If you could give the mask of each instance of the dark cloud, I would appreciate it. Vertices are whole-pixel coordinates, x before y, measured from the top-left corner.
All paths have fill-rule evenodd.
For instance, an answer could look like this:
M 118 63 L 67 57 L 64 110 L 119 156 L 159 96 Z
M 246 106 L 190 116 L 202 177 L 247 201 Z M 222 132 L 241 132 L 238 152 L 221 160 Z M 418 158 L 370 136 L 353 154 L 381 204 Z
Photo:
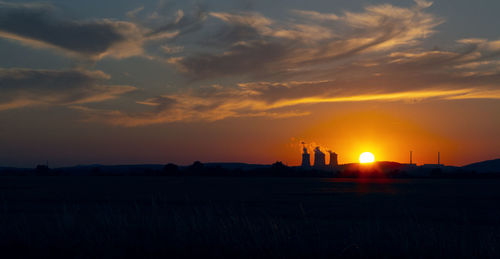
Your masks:
M 146 100 L 147 101 L 137 102 L 137 103 L 154 107 L 157 112 L 159 112 L 173 108 L 177 103 L 177 102 L 174 98 L 170 98 L 165 96 L 159 96 L 161 97 L 157 97 Z
M 267 28 L 272 22 L 258 13 L 249 12 L 238 14 L 220 13 L 210 13 L 211 16 L 216 18 L 221 21 L 215 25 L 218 27 L 215 33 L 202 41 L 202 45 L 206 43 L 220 47 L 231 47 L 233 44 L 241 42 L 248 42 L 263 41 L 269 39 L 267 36 L 263 35 L 262 30 Z
M 187 14 L 180 9 L 173 13 L 173 5 L 163 6 L 152 13 L 142 15 L 144 7 L 131 11 L 128 16 L 135 21 L 131 26 L 141 31 L 134 37 L 122 32 L 116 41 L 127 41 L 127 47 L 120 48 L 113 44 L 103 50 L 89 49 L 99 55 L 130 56 L 130 49 L 136 49 L 131 53 L 141 53 L 144 43 L 162 53 L 155 56 L 153 50 L 145 49 L 149 56 L 174 64 L 191 81 L 216 79 L 220 83 L 206 86 L 184 85 L 178 91 L 138 101 L 145 108 L 140 111 L 98 110 L 82 106 L 83 103 L 113 98 L 134 88 L 105 85 L 108 75 L 98 71 L 69 70 L 65 71 L 21 70 L 2 70 L 0 89 L 8 94 L 1 98 L 0 110 L 38 104 L 71 105 L 85 113 L 89 118 L 119 125 L 132 126 L 181 121 L 214 121 L 226 118 L 259 116 L 278 117 L 301 116 L 309 113 L 310 105 L 320 103 L 375 101 L 405 101 L 467 99 L 500 99 L 499 85 L 500 79 L 500 41 L 490 41 L 483 39 L 462 39 L 456 45 L 445 49 L 425 50 L 419 47 L 419 43 L 434 33 L 436 28 L 443 20 L 425 11 L 432 3 L 422 0 L 416 0 L 416 5 L 404 8 L 387 4 L 369 6 L 359 13 L 345 12 L 337 15 L 307 11 L 293 11 L 300 19 L 276 21 L 254 12 L 229 13 L 204 11 L 199 8 Z M 211 18 L 204 35 L 209 35 L 206 39 L 190 38 L 185 35 L 199 30 L 208 14 Z M 23 5 L 23 8 L 41 10 L 41 6 Z M 117 22 L 101 21 L 92 24 L 109 23 L 117 27 Z M 47 44 L 57 44 L 39 36 Z M 85 23 L 69 22 L 73 26 Z M 60 48 L 67 45 L 57 43 Z
M 310 113 L 310 105 L 321 103 L 392 101 L 417 102 L 428 100 L 491 99 L 500 99 L 500 61 L 491 59 L 491 53 L 500 48 L 500 41 L 493 42 L 482 40 L 480 45 L 470 46 L 468 41 L 460 41 L 458 46 L 446 51 L 442 50 L 426 51 L 420 50 L 400 51 L 381 56 L 377 56 L 338 66 L 333 69 L 335 76 L 331 75 L 332 67 L 311 71 L 310 78 L 323 78 L 323 80 L 299 81 L 256 81 L 224 86 L 216 85 L 195 88 L 174 94 L 170 94 L 150 99 L 140 103 L 155 107 L 149 111 L 133 113 L 119 111 L 85 110 L 88 117 L 92 119 L 123 126 L 133 126 L 172 122 L 201 120 L 212 121 L 235 117 L 265 116 L 274 118 L 306 115 Z M 489 56 L 485 61 L 482 53 Z
M 118 125 L 133 126 L 180 121 L 207 120 L 212 121 L 235 117 L 250 117 L 254 116 L 281 117 L 308 115 L 310 105 L 322 103 L 380 101 L 393 101 L 416 102 L 426 100 L 485 99 L 500 99 L 500 62 L 497 58 L 500 50 L 500 41 L 490 41 L 482 39 L 465 39 L 444 50 L 424 50 L 418 47 L 419 41 L 434 33 L 434 27 L 443 21 L 423 11 L 432 3 L 420 0 L 415 7 L 403 8 L 387 5 L 370 6 L 360 13 L 346 12 L 342 15 L 324 14 L 313 12 L 294 12 L 308 17 L 309 24 L 275 22 L 257 13 L 210 13 L 224 24 L 215 33 L 221 38 L 207 41 L 213 45 L 204 52 L 192 52 L 185 56 L 169 60 L 192 79 L 209 79 L 233 76 L 237 80 L 248 75 L 256 80 L 242 83 L 196 87 L 138 102 L 152 107 L 149 111 L 131 112 L 83 109 L 89 118 Z M 327 23 L 340 30 L 325 28 Z
M 402 46 L 410 46 L 434 33 L 434 28 L 443 21 L 424 11 L 431 3 L 422 4 L 420 0 L 415 7 L 405 8 L 387 5 L 367 6 L 363 12 L 356 13 L 346 12 L 342 15 L 329 14 L 307 11 L 293 11 L 295 15 L 304 16 L 308 19 L 285 21 L 276 21 L 257 13 L 250 12 L 236 13 L 223 13 L 211 12 L 210 16 L 224 23 L 213 36 L 209 37 L 205 42 L 211 43 L 217 52 L 212 51 L 207 53 L 193 53 L 171 60 L 179 69 L 195 79 L 211 78 L 225 76 L 245 75 L 272 76 L 280 75 L 285 78 L 316 66 L 323 66 L 364 54 L 385 51 Z
M 105 19 L 84 21 L 78 21 L 61 18 L 58 14 L 55 7 L 47 4 L 17 4 L 0 2 L 0 36 L 18 40 L 26 44 L 38 47 L 52 47 L 86 57 L 94 58 L 105 55 L 124 56 L 133 55 L 140 52 L 140 39 L 133 35 L 138 32 L 138 28 L 134 24 L 125 22 L 114 21 Z M 120 52 L 115 50 L 111 51 L 115 47 L 121 48 Z M 130 48 L 125 51 L 125 47 Z
M 143 21 L 147 27 L 152 28 L 152 31 L 146 34 L 149 37 L 167 32 L 178 31 L 178 36 L 197 31 L 201 29 L 204 21 L 207 17 L 207 13 L 203 6 L 198 5 L 194 7 L 189 13 L 185 13 L 182 9 L 178 9 L 176 15 L 171 15 L 171 8 L 163 8 L 155 12 L 155 15 L 147 20 Z M 170 20 L 165 21 L 166 18 Z
M 287 53 L 286 47 L 278 43 L 260 42 L 252 42 L 252 43 L 237 45 L 232 47 L 226 52 L 222 54 L 202 54 L 181 59 L 172 62 L 180 67 L 182 71 L 185 71 L 196 79 L 209 78 L 213 78 L 222 76 L 247 74 L 249 73 L 260 74 L 275 73 L 273 65 L 277 62 Z
M 245 42 L 262 41 L 266 39 L 259 33 L 257 29 L 249 26 L 241 25 L 222 25 L 221 27 L 215 35 L 204 41 L 209 44 L 219 47 L 223 46 L 230 47 L 239 42 Z
M 2 94 L 0 97 L 0 110 L 5 110 L 37 105 L 70 105 L 97 102 L 115 98 L 125 93 L 135 90 L 135 87 L 129 86 L 118 86 L 106 84 L 110 76 L 100 71 L 74 70 L 43 70 L 21 69 L 0 69 L 0 90 Z
M 57 8 L 49 4 L 36 4 L 32 3 L 22 4 L 8 3 L 0 1 L 0 37 L 8 38 L 19 41 L 26 45 L 42 48 L 48 47 L 58 49 L 77 57 L 97 60 L 106 56 L 117 58 L 122 58 L 134 56 L 144 56 L 152 59 L 161 57 L 162 50 L 164 42 L 170 42 L 184 35 L 195 32 L 201 29 L 207 14 L 202 6 L 196 6 L 186 12 L 181 9 L 173 10 L 174 6 L 162 4 L 152 13 L 142 15 L 144 7 L 138 8 L 127 13 L 132 22 L 106 19 L 76 20 L 65 18 Z
M 324 103 L 393 101 L 416 102 L 427 100 L 486 99 L 500 99 L 500 94 L 498 82 L 500 78 L 500 71 L 493 75 L 483 75 L 457 76 L 453 74 L 442 74 L 429 78 L 401 76 L 396 78 L 383 75 L 369 75 L 357 80 L 319 81 L 263 82 L 240 83 L 237 87 L 216 85 L 193 90 L 182 93 L 167 95 L 149 99 L 140 103 L 155 107 L 149 111 L 141 112 L 130 112 L 88 109 L 82 109 L 89 120 L 95 120 L 116 125 L 129 126 L 135 126 L 182 121 L 215 121 L 227 118 L 259 116 L 277 118 L 306 115 L 310 113 L 310 105 Z M 363 89 L 358 88 L 360 84 L 365 86 L 372 85 Z

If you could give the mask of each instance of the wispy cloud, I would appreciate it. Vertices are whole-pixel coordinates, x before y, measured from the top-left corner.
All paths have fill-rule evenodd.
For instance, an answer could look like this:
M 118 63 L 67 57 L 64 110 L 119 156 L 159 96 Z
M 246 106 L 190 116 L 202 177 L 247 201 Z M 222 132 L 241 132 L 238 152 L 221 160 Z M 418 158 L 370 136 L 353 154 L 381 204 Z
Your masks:
M 409 103 L 431 100 L 448 101 L 470 99 L 499 99 L 500 68 L 499 63 L 500 43 L 484 39 L 463 39 L 445 49 L 426 50 L 419 47 L 419 42 L 437 32 L 434 28 L 444 21 L 426 11 L 433 3 L 422 0 L 417 0 L 414 6 L 404 8 L 387 4 L 367 6 L 362 12 L 344 12 L 340 14 L 329 14 L 310 11 L 293 10 L 291 14 L 302 17 L 306 20 L 277 21 L 254 12 L 227 13 L 213 12 L 208 14 L 223 25 L 217 32 L 219 39 L 209 41 L 211 48 L 206 53 L 190 52 L 170 58 L 169 62 L 176 65 L 188 78 L 209 80 L 230 77 L 240 81 L 242 77 L 249 78 L 248 82 L 224 85 L 217 84 L 201 87 L 195 87 L 137 102 L 148 107 L 150 111 L 134 112 L 95 110 L 79 107 L 89 118 L 126 126 L 133 126 L 180 121 L 213 121 L 234 117 L 264 116 L 271 117 L 303 116 L 311 113 L 311 105 L 323 103 L 364 102 L 390 102 L 399 101 Z
M 80 104 L 84 104 L 103 101 L 115 98 L 123 94 L 136 90 L 136 87 L 128 86 L 109 85 L 104 82 L 110 78 L 110 76 L 100 71 L 74 70 L 44 70 L 22 69 L 0 69 L 0 90 L 2 94 L 0 97 L 0 111 L 30 106 L 45 105 L 62 105 L 66 106 Z
M 210 52 L 196 55 L 187 55 L 172 62 L 178 66 L 180 70 L 197 79 L 241 75 L 251 75 L 259 77 L 273 75 L 287 75 L 319 65 L 323 66 L 350 58 L 357 55 L 392 49 L 399 46 L 411 46 L 435 33 L 435 27 L 444 21 L 424 11 L 430 5 L 419 0 L 415 6 L 406 8 L 385 4 L 366 7 L 363 12 L 345 12 L 341 14 L 328 14 L 311 11 L 305 11 L 293 10 L 294 15 L 304 16 L 309 19 L 303 20 L 279 21 L 268 18 L 258 13 L 209 13 L 212 17 L 221 20 L 224 24 L 218 35 L 221 41 L 217 46 L 223 50 L 219 53 Z
M 70 20 L 59 17 L 57 8 L 49 4 L 19 4 L 0 2 L 0 37 L 17 40 L 27 45 L 39 48 L 52 48 L 60 50 L 72 55 L 82 56 L 92 58 L 99 58 L 104 56 L 125 57 L 141 54 L 141 41 L 139 28 L 134 23 L 104 19 L 97 19 L 84 21 Z
M 323 103 L 364 102 L 370 101 L 375 102 L 399 101 L 410 102 L 419 102 L 425 100 L 490 99 L 500 99 L 500 94 L 499 90 L 475 89 L 426 89 L 411 91 L 403 91 L 379 93 L 371 93 L 352 95 L 333 94 L 331 90 L 325 93 L 319 90 L 326 89 L 331 82 L 295 82 L 281 83 L 259 82 L 253 83 L 240 84 L 238 88 L 222 87 L 217 85 L 184 94 L 167 95 L 146 100 L 138 103 L 152 107 L 151 111 L 130 113 L 119 111 L 99 110 L 86 108 L 80 106 L 76 108 L 84 112 L 88 120 L 94 120 L 124 126 L 137 126 L 180 121 L 215 121 L 227 118 L 242 117 L 261 117 L 282 118 L 307 115 L 311 112 L 307 109 L 308 105 Z
M 433 2 L 415 0 L 413 6 L 403 7 L 387 4 L 371 5 L 358 12 L 324 13 L 307 10 L 291 10 L 292 19 L 277 20 L 256 12 L 211 12 L 197 6 L 191 10 L 176 9 L 162 1 L 155 11 L 149 12 L 142 6 L 127 13 L 130 21 L 100 20 L 76 21 L 58 18 L 52 6 L 44 4 L 8 4 L 0 1 L 0 17 L 10 17 L 10 23 L 0 18 L 0 36 L 18 40 L 31 46 L 56 48 L 75 55 L 88 56 L 97 59 L 108 56 L 118 58 L 140 55 L 171 63 L 192 85 L 179 85 L 177 91 L 163 94 L 154 94 L 135 103 L 144 106 L 140 111 L 104 110 L 85 107 L 85 103 L 110 99 L 135 89 L 129 86 L 109 86 L 105 84 L 108 75 L 98 71 L 74 70 L 1 70 L 0 85 L 8 93 L 1 97 L 0 110 L 40 104 L 68 105 L 83 112 L 89 120 L 97 120 L 118 125 L 133 126 L 182 121 L 214 121 L 227 118 L 260 116 L 276 118 L 307 115 L 312 112 L 311 106 L 320 103 L 364 102 L 387 102 L 391 101 L 414 102 L 429 100 L 500 99 L 500 41 L 473 38 L 457 40 L 456 45 L 426 51 L 419 43 L 436 33 L 436 29 L 444 20 L 428 12 Z M 82 37 L 88 37 L 96 40 L 76 41 Z M 67 32 L 73 39 L 66 38 Z
M 325 13 L 321 13 L 316 11 L 304 10 L 292 10 L 292 13 L 294 13 L 300 16 L 310 19 L 314 20 L 327 21 L 336 21 L 340 20 L 340 17 L 339 16 L 335 14 Z
M 25 45 L 37 48 L 47 48 L 54 49 L 73 57 L 86 59 L 97 60 L 107 57 L 118 58 L 118 59 L 136 56 L 153 57 L 146 53 L 144 47 L 147 42 L 171 39 L 199 28 L 206 16 L 204 11 L 199 8 L 186 15 L 182 10 L 177 10 L 175 14 L 155 12 L 145 17 L 139 15 L 144 8 L 138 8 L 127 13 L 131 21 L 121 21 L 113 19 L 90 19 L 82 20 L 66 18 L 56 6 L 46 3 L 11 3 L 0 1 L 0 37 L 15 40 Z

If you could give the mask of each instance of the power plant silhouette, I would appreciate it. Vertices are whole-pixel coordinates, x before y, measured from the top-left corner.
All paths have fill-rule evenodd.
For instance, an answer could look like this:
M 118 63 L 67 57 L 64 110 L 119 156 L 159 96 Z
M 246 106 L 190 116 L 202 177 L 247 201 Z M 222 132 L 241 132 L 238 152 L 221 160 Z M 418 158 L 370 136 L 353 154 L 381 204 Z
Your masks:
M 314 163 L 313 167 L 318 168 L 325 168 L 326 166 L 325 157 L 325 153 L 321 151 L 320 147 L 319 146 L 314 149 Z M 302 162 L 301 165 L 303 167 L 311 167 L 310 160 L 310 154 L 309 154 L 304 142 L 302 142 L 303 146 Z M 335 152 L 329 151 L 328 150 L 330 160 L 328 166 L 330 167 L 334 167 L 338 166 L 338 156 Z
M 325 154 L 319 146 L 315 147 L 313 151 L 314 153 L 314 163 L 311 167 L 311 155 L 308 152 L 306 145 L 306 143 L 302 142 L 303 148 L 301 167 L 306 168 L 310 168 L 310 167 L 316 168 L 320 169 L 331 168 L 339 166 L 338 161 L 338 154 L 330 150 L 326 151 L 329 153 L 329 163 L 330 164 L 326 165 Z M 437 164 L 423 164 L 422 166 L 426 168 L 431 167 L 439 168 L 445 166 L 441 162 L 441 154 L 439 151 L 437 154 Z M 413 161 L 413 151 L 409 151 L 409 163 L 404 165 L 413 166 L 417 166 Z
M 334 167 L 334 166 L 338 166 L 338 157 L 337 153 L 330 151 L 328 151 L 330 155 L 330 157 L 329 166 Z
M 308 167 L 312 166 L 310 164 L 310 154 L 309 154 L 304 142 L 301 143 L 305 146 L 303 148 L 302 161 L 301 166 L 304 167 Z

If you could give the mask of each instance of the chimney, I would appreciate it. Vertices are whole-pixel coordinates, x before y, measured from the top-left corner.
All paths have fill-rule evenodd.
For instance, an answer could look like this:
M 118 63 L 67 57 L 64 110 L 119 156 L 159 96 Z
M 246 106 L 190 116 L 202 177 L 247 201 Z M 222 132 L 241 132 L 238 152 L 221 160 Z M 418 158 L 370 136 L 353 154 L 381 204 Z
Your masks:
M 319 146 L 314 149 L 315 156 L 314 157 L 314 167 L 321 168 L 325 166 L 325 154 L 321 151 Z
M 330 156 L 330 160 L 329 165 L 330 167 L 334 167 L 338 166 L 338 156 L 335 152 L 329 151 Z
M 302 142 L 303 148 L 302 161 L 301 166 L 304 167 L 308 167 L 306 168 L 310 167 L 310 154 L 308 152 L 304 142 Z

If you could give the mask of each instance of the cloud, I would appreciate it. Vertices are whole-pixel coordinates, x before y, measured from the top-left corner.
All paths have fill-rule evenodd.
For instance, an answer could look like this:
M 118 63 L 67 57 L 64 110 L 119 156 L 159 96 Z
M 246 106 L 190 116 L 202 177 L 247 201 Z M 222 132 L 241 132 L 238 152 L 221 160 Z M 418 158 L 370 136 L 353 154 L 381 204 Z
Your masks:
M 272 32 L 272 30 L 270 27 L 274 22 L 270 19 L 265 17 L 259 13 L 249 12 L 237 14 L 215 12 L 211 12 L 210 15 L 223 21 L 228 24 L 235 26 L 248 27 L 253 28 L 262 34 L 268 34 Z
M 195 8 L 191 11 L 174 8 L 172 4 L 161 4 L 153 13 L 147 13 L 142 6 L 127 13 L 132 22 L 120 22 L 111 20 L 71 21 L 56 18 L 51 6 L 42 4 L 0 4 L 11 9 L 27 9 L 27 17 L 35 17 L 50 33 L 35 34 L 29 18 L 22 22 L 28 24 L 26 31 L 20 29 L 22 23 L 12 10 L 5 13 L 14 13 L 16 28 L 4 33 L 27 44 L 43 44 L 81 55 L 88 55 L 98 58 L 109 56 L 119 58 L 134 55 L 146 55 L 172 64 L 187 78 L 190 85 L 180 85 L 177 92 L 155 94 L 135 102 L 143 108 L 139 111 L 105 110 L 89 108 L 86 103 L 106 100 L 134 90 L 134 87 L 105 85 L 109 76 L 99 71 L 73 70 L 58 71 L 44 70 L 3 70 L 0 85 L 7 94 L 0 97 L 0 110 L 33 105 L 67 105 L 79 110 L 89 119 L 117 125 L 134 126 L 181 121 L 215 121 L 227 118 L 244 117 L 261 117 L 282 118 L 311 114 L 313 105 L 321 103 L 364 102 L 389 102 L 400 101 L 409 103 L 434 100 L 449 101 L 471 99 L 500 99 L 499 87 L 500 77 L 500 41 L 472 38 L 458 40 L 456 45 L 430 50 L 423 49 L 419 43 L 436 33 L 436 27 L 444 21 L 426 11 L 433 3 L 423 0 L 416 0 L 412 7 L 400 7 L 388 4 L 371 5 L 358 12 L 326 13 L 304 10 L 292 10 L 293 19 L 278 20 L 269 18 L 257 12 L 208 12 L 201 8 Z M 109 40 L 98 40 L 95 45 L 81 47 L 76 43 L 53 36 L 52 21 L 61 21 L 72 28 L 86 27 L 84 31 L 111 31 Z M 37 16 L 28 10 L 37 10 Z M 190 38 L 185 35 L 198 32 Z
M 287 50 L 281 44 L 266 42 L 253 42 L 246 44 L 242 43 L 234 46 L 228 51 L 219 55 L 207 54 L 199 55 L 195 57 L 172 59 L 170 63 L 177 65 L 179 70 L 188 73 L 193 77 L 198 79 L 205 78 L 213 78 L 231 75 L 240 75 L 248 73 L 265 73 L 273 71 L 274 67 L 279 65 L 280 59 L 287 54 Z
M 421 0 L 415 0 L 416 3 L 418 7 L 423 8 L 428 8 L 433 5 L 433 2 L 429 1 Z
M 143 5 L 125 14 L 131 21 L 121 21 L 110 19 L 96 19 L 78 20 L 66 18 L 56 6 L 48 4 L 20 3 L 8 3 L 0 1 L 0 37 L 11 39 L 36 48 L 53 48 L 75 57 L 97 60 L 107 57 L 120 58 L 139 56 L 166 61 L 173 60 L 178 69 L 194 79 L 201 79 L 232 75 L 285 75 L 312 66 L 330 63 L 345 59 L 357 54 L 390 49 L 402 45 L 412 45 L 434 33 L 434 28 L 443 21 L 424 11 L 430 6 L 428 2 L 421 0 L 413 7 L 406 8 L 389 5 L 375 5 L 366 7 L 362 12 L 344 12 L 340 14 L 326 13 L 304 10 L 292 10 L 293 14 L 304 19 L 281 20 L 274 20 L 256 12 L 231 13 L 227 12 L 207 12 L 203 6 L 197 5 L 185 10 L 177 7 L 175 3 L 160 1 L 156 9 L 148 13 Z M 208 17 L 219 22 L 202 31 Z M 185 37 L 195 32 L 201 32 L 193 38 Z M 228 70 L 228 62 L 233 62 L 232 69 Z M 205 40 L 196 40 L 203 36 Z M 164 46 L 176 46 L 174 49 Z M 209 51 L 201 51 L 204 47 Z
M 189 12 L 187 12 L 182 9 L 178 9 L 173 12 L 174 6 L 162 4 L 165 2 L 160 2 L 159 8 L 145 17 L 139 18 L 134 16 L 134 21 L 143 27 L 148 29 L 147 33 L 145 33 L 145 38 L 156 38 L 160 35 L 164 35 L 166 33 L 177 32 L 176 36 L 180 36 L 200 30 L 208 15 L 204 8 L 199 5 L 193 6 Z
M 70 19 L 62 14 L 61 10 L 50 4 L 28 3 L 11 3 L 0 1 L 0 37 L 18 41 L 25 45 L 37 48 L 47 48 L 59 50 L 68 55 L 77 58 L 96 60 L 106 57 L 110 57 L 119 59 L 137 56 L 157 58 L 146 53 L 145 46 L 151 42 L 170 40 L 197 30 L 201 28 L 203 22 L 206 18 L 206 12 L 200 7 L 193 8 L 191 12 L 186 13 L 180 9 L 173 13 L 165 8 L 155 11 L 145 17 L 141 16 L 145 7 L 140 7 L 125 14 L 133 21 L 122 21 L 111 19 L 92 19 L 82 20 Z M 165 43 L 159 42 L 160 46 Z M 159 46 L 154 46 L 159 50 Z
M 367 6 L 362 12 L 345 12 L 339 15 L 303 10 L 293 10 L 292 13 L 306 19 L 299 20 L 295 19 L 284 21 L 273 20 L 255 12 L 229 13 L 215 12 L 210 13 L 211 17 L 223 22 L 217 36 L 218 40 L 209 40 L 218 51 L 214 51 L 191 54 L 176 58 L 175 65 L 183 72 L 195 79 L 207 79 L 224 76 L 250 75 L 256 77 L 279 75 L 283 77 L 318 66 L 326 66 L 360 55 L 386 51 L 402 46 L 412 46 L 435 33 L 435 29 L 443 20 L 425 12 L 425 8 L 431 6 L 427 2 L 417 1 L 417 6 L 406 8 L 393 6 L 388 4 Z
M 104 82 L 110 78 L 110 76 L 100 71 L 74 70 L 46 70 L 18 69 L 14 68 L 12 69 L 0 69 L 0 90 L 2 94 L 0 97 L 0 111 L 38 105 L 61 105 L 65 106 L 98 102 L 116 98 L 121 95 L 135 90 L 135 87 L 129 86 L 108 85 Z
M 409 8 L 381 5 L 369 6 L 359 13 L 345 12 L 341 15 L 325 14 L 308 11 L 292 11 L 295 15 L 308 17 L 304 23 L 275 21 L 253 12 L 236 13 L 210 13 L 222 26 L 218 32 L 220 43 L 216 40 L 210 41 L 210 51 L 175 57 L 168 60 L 190 78 L 208 80 L 214 78 L 232 77 L 230 81 L 241 82 L 227 85 L 214 84 L 202 87 L 194 87 L 136 102 L 150 109 L 134 112 L 99 110 L 78 107 L 89 119 L 125 126 L 134 126 L 181 121 L 215 121 L 227 118 L 259 116 L 277 118 L 282 117 L 303 116 L 311 113 L 315 104 L 355 102 L 394 102 L 449 101 L 479 99 L 500 100 L 500 60 L 500 42 L 484 39 L 459 39 L 456 45 L 441 49 L 426 50 L 419 47 L 419 42 L 434 33 L 434 29 L 442 20 L 424 12 L 432 3 L 424 1 L 416 1 L 416 5 Z M 301 30 L 317 33 L 323 36 L 305 37 Z M 333 26 L 329 33 L 318 33 L 328 29 L 328 24 Z
M 142 112 L 129 112 L 91 109 L 81 106 L 75 107 L 83 112 L 88 120 L 93 120 L 128 127 L 183 121 L 215 121 L 227 118 L 248 117 L 259 117 L 284 118 L 307 115 L 311 113 L 307 108 L 311 105 L 324 103 L 365 102 L 388 102 L 401 101 L 410 103 L 431 100 L 500 99 L 500 93 L 497 89 L 477 88 L 434 88 L 400 91 L 374 91 L 363 93 L 354 93 L 349 95 L 339 91 L 336 83 L 328 81 L 293 81 L 291 82 L 260 82 L 242 83 L 235 87 L 225 87 L 218 85 L 192 90 L 185 93 L 166 95 L 145 100 L 137 103 L 151 107 L 151 110 Z
M 292 10 L 292 14 L 293 13 L 303 17 L 314 20 L 327 21 L 336 21 L 340 20 L 339 16 L 338 16 L 334 14 L 320 13 L 320 12 L 304 10 Z
M 139 13 L 143 11 L 144 10 L 144 6 L 141 6 L 139 7 L 127 12 L 126 15 L 127 17 L 131 19 L 135 19 Z
M 469 91 L 462 94 L 456 95 L 452 95 L 446 98 L 446 99 L 453 100 L 476 99 L 490 99 L 494 100 L 495 99 L 500 100 L 500 90 L 498 89 L 487 89 L 483 90 Z
M 39 48 L 45 48 L 47 47 L 61 50 L 72 55 L 94 58 L 100 58 L 106 56 L 110 56 L 119 58 L 132 56 L 141 54 L 142 50 L 141 46 L 142 42 L 140 35 L 140 30 L 134 23 L 104 19 L 97 19 L 84 21 L 70 20 L 58 16 L 57 10 L 54 6 L 47 4 L 19 4 L 0 2 L 0 37 L 16 40 L 28 45 Z

